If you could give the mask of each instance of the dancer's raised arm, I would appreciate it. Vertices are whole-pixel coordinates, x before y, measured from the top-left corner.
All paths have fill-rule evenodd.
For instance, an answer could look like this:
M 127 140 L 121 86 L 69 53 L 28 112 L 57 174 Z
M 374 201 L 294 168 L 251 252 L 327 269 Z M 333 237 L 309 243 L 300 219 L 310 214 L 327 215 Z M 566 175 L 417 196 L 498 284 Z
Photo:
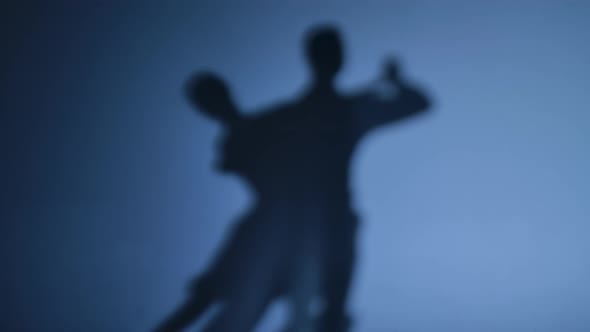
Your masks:
M 364 132 L 370 131 L 376 127 L 393 123 L 424 112 L 428 110 L 430 106 L 430 101 L 423 92 L 409 84 L 400 78 L 397 67 L 392 61 L 386 65 L 384 82 L 391 88 L 398 92 L 392 98 L 380 97 L 374 93 L 366 93 L 354 98 L 354 114 L 361 129 Z

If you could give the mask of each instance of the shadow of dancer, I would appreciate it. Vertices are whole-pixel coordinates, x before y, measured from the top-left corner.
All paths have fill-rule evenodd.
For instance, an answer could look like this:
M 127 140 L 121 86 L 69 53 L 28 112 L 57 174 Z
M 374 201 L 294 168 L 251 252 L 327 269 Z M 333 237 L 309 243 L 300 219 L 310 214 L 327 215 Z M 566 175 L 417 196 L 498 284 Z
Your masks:
M 204 330 L 209 331 L 249 331 L 272 301 L 282 296 L 288 299 L 292 313 L 288 331 L 305 331 L 312 322 L 308 311 L 310 299 L 317 289 L 304 291 L 301 282 L 296 287 L 290 276 L 296 268 L 297 257 L 302 257 L 302 230 L 294 219 L 296 215 L 292 208 L 292 196 L 286 191 L 284 170 L 290 161 L 289 148 L 285 146 L 285 135 L 289 133 L 282 124 L 282 118 L 274 116 L 275 112 L 267 112 L 262 116 L 244 116 L 237 109 L 224 82 L 214 74 L 204 73 L 191 78 L 186 87 L 187 96 L 199 111 L 212 118 L 223 126 L 226 133 L 220 144 L 222 158 L 217 166 L 220 171 L 238 174 L 254 191 L 256 200 L 249 212 L 236 222 L 210 267 L 192 283 L 189 297 L 183 305 L 158 327 L 155 331 L 180 331 L 204 314 L 214 303 L 223 302 L 224 306 Z
M 209 324 L 205 331 L 238 332 L 250 331 L 272 301 L 283 295 L 291 307 L 289 331 L 314 331 L 337 332 L 349 330 L 350 320 L 346 306 L 355 264 L 355 240 L 359 221 L 351 206 L 351 195 L 349 187 L 349 168 L 355 149 L 362 138 L 378 127 L 396 122 L 423 112 L 429 108 L 429 101 L 421 92 L 402 79 L 394 62 L 386 63 L 383 77 L 378 82 L 389 89 L 389 96 L 380 95 L 371 89 L 362 93 L 344 95 L 335 90 L 334 81 L 343 64 L 342 42 L 336 27 L 324 25 L 311 30 L 307 36 L 305 49 L 312 73 L 312 83 L 300 98 L 271 108 L 254 116 L 240 115 L 222 81 L 211 75 L 201 76 L 189 85 L 189 94 L 200 110 L 222 123 L 227 133 L 221 146 L 223 158 L 221 169 L 238 174 L 254 188 L 256 202 L 250 211 L 235 227 L 213 264 L 195 283 L 193 294 L 185 305 L 163 324 L 159 331 L 175 331 L 184 328 L 214 302 L 224 302 L 222 310 Z M 323 305 L 318 314 L 311 310 L 311 304 L 318 299 Z

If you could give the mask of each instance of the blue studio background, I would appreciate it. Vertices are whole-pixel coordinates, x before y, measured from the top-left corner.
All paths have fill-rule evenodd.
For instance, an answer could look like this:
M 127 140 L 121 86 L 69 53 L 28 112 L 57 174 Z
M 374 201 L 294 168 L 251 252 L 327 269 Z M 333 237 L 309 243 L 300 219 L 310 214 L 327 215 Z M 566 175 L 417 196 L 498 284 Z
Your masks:
M 212 166 L 220 128 L 210 120 L 195 114 L 183 97 L 180 86 L 194 70 L 213 69 L 228 80 L 241 107 L 253 111 L 272 102 L 296 97 L 309 78 L 302 52 L 302 34 L 315 23 L 334 22 L 342 28 L 347 48 L 346 64 L 338 83 L 343 90 L 357 89 L 378 75 L 387 54 L 400 57 L 406 77 L 426 88 L 434 103 L 432 114 L 377 132 L 364 141 L 355 156 L 352 178 L 355 206 L 364 220 L 360 238 L 360 254 L 351 303 L 356 318 L 355 331 L 380 332 L 497 332 L 590 331 L 590 244 L 590 156 L 587 145 L 590 138 L 590 3 L 582 1 L 173 1 L 51 1 L 3 3 L 0 85 L 1 190 L 1 331 L 148 331 L 183 300 L 186 282 L 206 266 L 229 225 L 248 207 L 251 196 L 239 179 L 217 173 Z M 285 309 L 277 305 L 267 316 L 258 331 L 271 331 L 279 325 Z

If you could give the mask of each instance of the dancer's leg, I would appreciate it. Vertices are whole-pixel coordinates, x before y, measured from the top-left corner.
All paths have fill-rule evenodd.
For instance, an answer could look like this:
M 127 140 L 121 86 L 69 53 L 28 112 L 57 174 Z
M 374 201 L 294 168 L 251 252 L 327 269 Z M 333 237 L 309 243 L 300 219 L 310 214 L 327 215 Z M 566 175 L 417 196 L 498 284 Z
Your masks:
M 347 331 L 351 322 L 350 316 L 347 312 L 348 297 L 356 261 L 356 234 L 355 227 L 351 227 L 350 229 L 342 232 L 338 238 L 327 252 L 328 256 L 324 271 L 325 275 L 323 289 L 326 307 L 320 318 L 319 327 L 319 331 L 340 332 Z
M 207 332 L 248 332 L 253 330 L 270 304 L 274 299 L 271 289 L 262 283 L 253 288 L 252 285 L 244 285 L 248 288 L 239 292 L 240 294 L 227 299 L 220 313 L 213 318 L 202 331 Z
M 181 331 L 186 328 L 200 317 L 213 303 L 213 298 L 202 296 L 194 296 L 190 298 L 155 330 L 155 332 L 170 332 Z
M 320 263 L 319 258 L 315 255 L 305 255 L 308 257 L 301 257 L 299 263 L 293 269 L 292 275 L 289 283 L 290 287 L 287 293 L 287 299 L 290 310 L 290 315 L 286 326 L 283 332 L 306 332 L 313 331 L 313 327 L 315 322 L 313 308 L 314 301 L 319 299 L 319 291 L 321 287 Z
M 249 268 L 242 269 L 239 275 L 233 275 L 233 286 L 230 291 L 224 299 L 224 304 L 221 312 L 209 323 L 203 331 L 210 332 L 247 332 L 252 331 L 270 304 L 276 297 L 276 293 L 277 285 L 280 281 L 279 268 L 281 264 L 281 260 L 280 250 L 274 246 L 267 246 L 260 243 L 260 247 L 245 258 Z

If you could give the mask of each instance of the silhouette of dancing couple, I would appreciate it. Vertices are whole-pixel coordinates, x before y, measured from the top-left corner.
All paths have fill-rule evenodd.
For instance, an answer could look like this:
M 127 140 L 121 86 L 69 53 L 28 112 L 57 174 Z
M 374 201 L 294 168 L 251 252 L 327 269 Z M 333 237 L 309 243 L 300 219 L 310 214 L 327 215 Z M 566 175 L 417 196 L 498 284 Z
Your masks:
M 219 148 L 221 156 L 218 169 L 238 175 L 252 188 L 256 200 L 249 210 L 235 225 L 209 268 L 192 283 L 185 303 L 158 327 L 156 331 L 181 331 L 197 320 L 215 304 L 221 304 L 215 315 L 205 324 L 204 332 L 245 332 L 253 330 L 270 304 L 279 299 L 287 300 L 289 316 L 283 331 L 296 332 L 338 332 L 350 330 L 351 319 L 347 311 L 347 299 L 355 263 L 355 240 L 359 221 L 351 206 L 349 183 L 350 163 L 357 145 L 364 136 L 376 128 L 425 112 L 429 106 L 427 97 L 402 79 L 395 62 L 386 63 L 383 76 L 375 82 L 388 89 L 386 94 L 371 89 L 354 95 L 343 95 L 334 88 L 334 81 L 343 64 L 343 51 L 341 38 L 337 29 L 329 25 L 321 25 L 309 31 L 305 40 L 305 52 L 312 74 L 312 83 L 298 100 L 280 104 L 252 115 L 246 115 L 240 111 L 223 80 L 211 73 L 195 74 L 186 84 L 186 94 L 197 109 L 223 126 L 225 133 Z

